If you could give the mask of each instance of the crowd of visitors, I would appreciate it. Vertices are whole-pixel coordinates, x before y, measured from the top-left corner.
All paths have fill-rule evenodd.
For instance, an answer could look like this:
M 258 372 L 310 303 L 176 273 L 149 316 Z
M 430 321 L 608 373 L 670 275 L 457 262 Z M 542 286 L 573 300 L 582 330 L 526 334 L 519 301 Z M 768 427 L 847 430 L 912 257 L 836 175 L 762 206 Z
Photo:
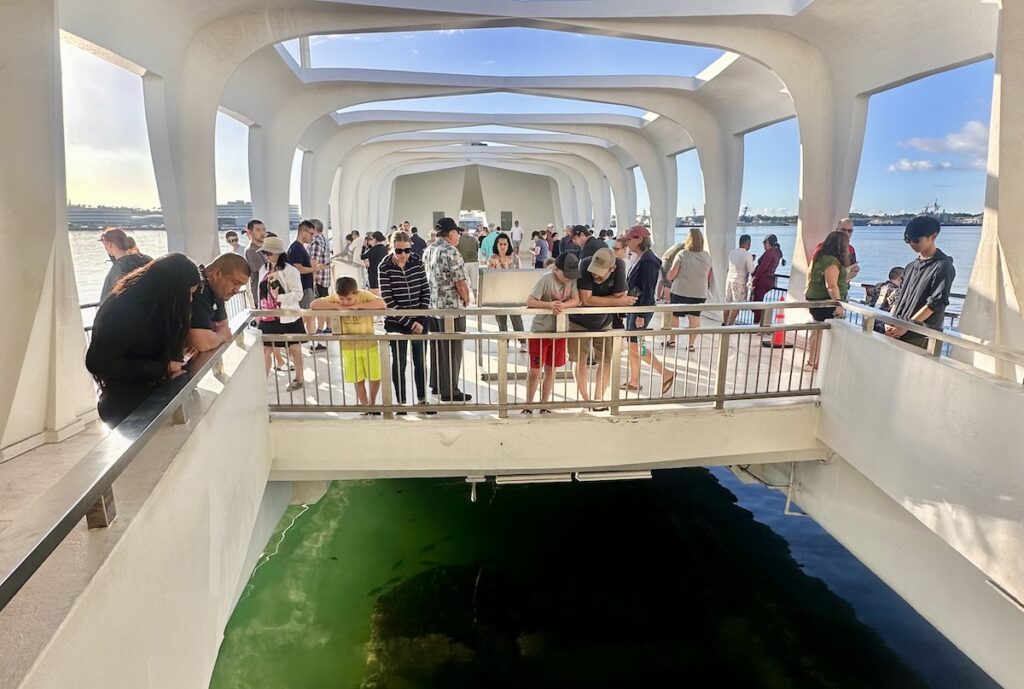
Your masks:
M 639 224 L 620 236 L 581 225 L 567 226 L 561 238 L 551 223 L 524 242 L 525 231 L 517 220 L 505 230 L 483 225 L 474 233 L 443 216 L 426 240 L 407 220 L 393 226 L 391 233 L 350 231 L 342 253 L 365 269 L 357 276 L 331 280 L 331 248 L 319 219 L 301 220 L 295 241 L 288 245 L 255 218 L 245 226 L 249 245 L 243 248 L 234 230 L 224 236 L 230 250 L 204 267 L 177 253 L 154 260 L 140 253 L 132 238 L 119 228 L 104 229 L 99 238 L 112 263 L 103 285 L 86 364 L 98 383 L 100 417 L 116 426 L 162 382 L 181 376 L 192 355 L 213 350 L 231 339 L 225 301 L 247 291 L 251 305 L 263 311 L 309 309 L 313 311 L 392 311 L 382 320 L 385 332 L 405 335 L 452 334 L 452 338 L 389 341 L 392 383 L 397 404 L 428 404 L 428 392 L 443 402 L 469 402 L 473 396 L 461 389 L 465 314 L 445 317 L 401 316 L 401 310 L 464 310 L 479 292 L 481 271 L 543 270 L 522 304 L 538 311 L 529 327 L 532 333 L 555 333 L 558 314 L 569 308 L 648 307 L 663 301 L 683 307 L 666 315 L 668 327 L 684 316 L 690 329 L 688 350 L 698 350 L 702 310 L 690 308 L 716 297 L 713 264 L 700 229 L 692 227 L 684 240 L 656 254 L 649 229 Z M 866 302 L 902 320 L 941 330 L 955 273 L 951 259 L 935 245 L 941 228 L 935 217 L 919 216 L 905 227 L 904 240 L 918 255 L 905 267 L 893 266 L 883 284 L 865 286 Z M 556 373 L 570 361 L 580 400 L 601 411 L 609 385 L 613 338 L 570 336 L 520 340 L 529 360 L 527 403 L 551 401 Z M 860 268 L 851 239 L 855 225 L 844 218 L 810 254 L 804 298 L 824 305 L 808 309 L 815 322 L 844 317 L 842 305 Z M 776 235 L 764 236 L 760 257 L 751 253 L 752 237 L 744 233 L 728 255 L 722 300 L 727 304 L 763 300 L 776 285 L 776 269 L 786 263 Z M 331 318 L 265 313 L 254 322 L 266 336 L 297 336 L 286 344 L 264 342 L 265 369 L 290 372 L 288 391 L 304 390 L 303 335 L 330 333 Z M 382 378 L 377 339 L 346 339 L 340 342 L 344 382 L 353 385 L 359 405 L 376 405 Z M 626 338 L 628 375 L 621 390 L 642 391 L 641 362 L 658 375 L 663 396 L 671 391 L 676 373 L 647 346 L 649 338 L 634 334 Z M 655 313 L 642 310 L 625 315 L 579 311 L 567 315 L 568 333 L 602 333 L 611 329 L 650 330 Z M 341 316 L 340 335 L 374 335 L 374 316 Z M 878 324 L 877 331 L 923 348 L 928 337 L 903 327 Z M 807 367 L 815 370 L 820 358 L 821 330 L 809 337 Z M 740 308 L 725 308 L 721 318 L 725 326 L 736 324 Z M 521 314 L 510 316 L 515 333 L 527 330 Z M 321 341 L 306 341 L 312 354 L 326 348 Z M 496 316 L 498 330 L 507 332 L 507 317 Z M 410 359 L 413 391 L 407 390 Z M 663 346 L 676 346 L 672 335 Z

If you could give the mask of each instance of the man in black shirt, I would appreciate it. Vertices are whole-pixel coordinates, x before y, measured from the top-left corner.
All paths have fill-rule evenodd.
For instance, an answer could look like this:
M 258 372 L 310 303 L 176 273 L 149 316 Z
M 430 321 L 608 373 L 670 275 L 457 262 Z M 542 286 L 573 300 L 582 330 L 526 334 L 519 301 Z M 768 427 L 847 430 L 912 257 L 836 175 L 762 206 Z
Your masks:
M 199 266 L 201 282 L 192 300 L 192 311 L 190 328 L 187 337 L 188 345 L 200 352 L 212 350 L 231 339 L 231 334 L 228 327 L 225 301 L 245 289 L 249 282 L 250 274 L 250 267 L 245 257 L 232 253 L 224 253 L 207 266 Z
M 910 221 L 905 229 L 904 239 L 918 254 L 918 258 L 906 266 L 899 295 L 891 313 L 894 317 L 924 325 L 931 329 L 942 330 L 950 292 L 956 274 L 953 265 L 953 259 L 942 252 L 936 245 L 936 240 L 941 228 L 939 221 L 931 216 L 919 216 Z M 927 343 L 927 337 L 901 327 L 885 325 L 886 335 L 923 348 Z
M 627 275 L 624 260 L 615 257 L 610 249 L 604 247 L 580 262 L 581 275 L 577 282 L 582 307 L 628 307 L 634 305 L 638 298 L 627 295 Z M 581 399 L 591 400 L 589 382 L 588 358 L 597 360 L 593 400 L 601 400 L 608 385 L 612 343 L 611 337 L 591 338 L 568 338 L 568 358 L 575 363 L 575 376 Z M 610 330 L 612 323 L 612 314 L 601 313 L 597 314 L 573 314 L 568 317 L 568 332 L 590 331 L 594 332 Z M 594 407 L 593 411 L 603 411 L 607 407 Z
M 608 247 L 605 242 L 591 235 L 586 227 L 582 225 L 574 225 L 572 231 L 572 243 L 578 248 L 580 260 L 593 256 L 599 249 Z

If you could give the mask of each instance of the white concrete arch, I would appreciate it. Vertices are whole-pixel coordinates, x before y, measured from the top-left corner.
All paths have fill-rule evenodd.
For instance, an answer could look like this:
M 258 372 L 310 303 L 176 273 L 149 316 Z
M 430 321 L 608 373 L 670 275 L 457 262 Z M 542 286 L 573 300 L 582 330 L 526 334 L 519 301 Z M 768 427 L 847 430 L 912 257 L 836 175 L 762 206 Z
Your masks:
M 409 146 L 409 142 L 384 142 L 356 148 L 341 163 L 342 170 L 338 202 L 342 223 L 347 216 L 356 226 L 366 222 L 369 218 L 345 209 L 359 208 L 363 207 L 361 203 L 357 204 L 357 190 L 361 181 L 365 176 L 364 171 L 380 155 L 400 150 Z
M 522 155 L 526 153 L 536 153 L 535 149 L 520 147 L 510 147 L 507 151 L 495 153 L 477 150 L 473 147 L 467 147 L 461 151 L 437 151 L 428 146 L 416 147 L 416 141 L 369 144 L 374 150 L 370 153 L 369 164 L 360 168 L 360 175 L 356 185 L 356 194 L 354 203 L 356 210 L 356 223 L 368 225 L 374 222 L 384 222 L 379 218 L 373 218 L 370 214 L 371 210 L 379 206 L 372 201 L 376 195 L 391 192 L 381 186 L 379 178 L 390 162 L 411 159 L 421 159 L 425 156 L 431 155 L 440 159 L 465 157 L 505 159 L 514 155 Z M 559 169 L 561 174 L 559 182 L 564 222 L 578 222 L 581 201 L 587 193 L 587 181 L 578 169 L 587 161 L 572 156 L 571 164 L 549 165 Z M 388 153 L 381 155 L 385 149 Z
M 459 116 L 448 113 L 396 113 L 388 111 L 369 111 L 370 121 L 363 120 L 364 112 L 348 113 L 359 118 L 340 117 L 346 124 L 340 128 L 334 124 L 335 118 L 328 116 L 317 121 L 308 131 L 301 144 L 315 150 L 312 179 L 316 187 L 313 196 L 315 209 L 325 209 L 327 204 L 326 194 L 333 179 L 338 162 L 347 151 L 377 131 L 395 133 L 470 124 L 528 125 L 534 128 L 556 131 L 575 131 L 583 133 L 590 131 L 579 125 L 618 124 L 622 121 L 604 115 L 593 117 L 589 115 L 565 116 L 476 115 L 472 114 Z M 627 189 L 627 179 L 621 158 L 627 157 L 622 151 L 617 158 L 613 152 L 583 145 L 574 149 L 600 168 L 614 191 L 616 202 L 623 206 L 617 210 L 617 216 L 635 217 L 635 200 L 631 205 L 629 200 L 635 197 L 635 185 L 631 195 Z M 576 127 L 565 128 L 560 126 L 567 123 Z
M 552 154 L 544 153 L 533 153 L 526 155 L 520 152 L 488 151 L 479 151 L 468 149 L 463 154 L 473 156 L 478 160 L 486 160 L 490 159 L 541 162 L 548 166 L 559 170 L 570 179 L 576 192 L 582 184 L 587 199 L 593 198 L 594 205 L 599 208 L 599 212 L 605 213 L 603 189 L 605 188 L 600 170 L 578 155 L 556 153 L 560 148 L 551 146 Z M 368 186 L 370 194 L 389 195 L 393 192 L 389 180 L 398 175 L 397 169 L 406 164 L 404 160 L 406 153 L 418 160 L 425 149 L 410 149 L 389 155 L 388 160 L 403 160 L 383 168 L 376 175 L 371 177 Z M 580 193 L 576 194 L 576 218 L 563 207 L 563 217 L 558 221 L 571 224 L 586 222 L 586 215 L 579 216 Z M 388 217 L 378 218 L 378 224 L 387 224 Z M 451 157 L 464 157 L 454 153 Z M 379 204 L 383 208 L 387 204 Z
M 435 166 L 438 170 L 477 164 L 519 170 L 551 178 L 552 188 L 550 193 L 553 215 L 538 216 L 535 207 L 543 206 L 543 198 L 539 204 L 531 203 L 517 216 L 540 227 L 549 222 L 559 224 L 569 222 L 568 213 L 572 211 L 572 194 L 571 183 L 567 174 L 573 168 L 557 161 L 558 155 L 543 159 L 535 155 L 503 156 L 483 153 L 479 154 L 472 152 L 457 159 L 436 157 L 429 153 L 397 152 L 384 157 L 379 166 L 384 172 L 381 183 L 376 186 L 382 196 L 391 194 L 392 183 L 396 178 L 406 175 L 410 169 L 423 170 L 427 166 Z M 392 203 L 380 203 L 385 213 L 380 222 L 386 225 L 389 221 L 399 219 L 391 215 Z M 485 199 L 490 196 L 485 187 L 484 191 Z

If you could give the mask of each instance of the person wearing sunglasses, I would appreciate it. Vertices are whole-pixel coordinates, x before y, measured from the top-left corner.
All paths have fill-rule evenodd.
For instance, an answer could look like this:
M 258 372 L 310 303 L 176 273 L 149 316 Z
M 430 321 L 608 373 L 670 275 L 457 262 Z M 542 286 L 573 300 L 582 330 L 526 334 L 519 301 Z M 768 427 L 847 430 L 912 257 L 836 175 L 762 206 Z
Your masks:
M 391 235 L 391 251 L 379 264 L 377 277 L 381 296 L 390 310 L 428 309 L 430 304 L 430 292 L 424 264 L 413 248 L 410 235 L 403 231 L 397 231 Z M 408 398 L 407 361 L 410 347 L 412 351 L 414 385 L 418 404 L 427 405 L 425 385 L 425 341 L 421 340 L 390 341 L 391 359 L 391 372 L 397 404 L 405 404 Z M 390 333 L 413 334 L 426 334 L 429 329 L 429 318 L 425 316 L 413 317 L 389 316 L 384 319 L 385 331 Z
M 236 231 L 228 231 L 225 235 L 225 239 L 232 253 L 243 256 L 245 255 L 245 250 L 240 244 L 239 237 Z
M 951 289 L 956 273 L 952 259 L 937 247 L 936 241 L 942 227 L 936 217 L 920 216 L 911 220 L 905 228 L 904 241 L 918 254 L 917 258 L 906 266 L 898 298 L 891 312 L 893 317 L 914 322 L 935 330 L 942 330 Z M 922 348 L 926 347 L 928 337 L 897 326 L 885 325 L 885 334 Z

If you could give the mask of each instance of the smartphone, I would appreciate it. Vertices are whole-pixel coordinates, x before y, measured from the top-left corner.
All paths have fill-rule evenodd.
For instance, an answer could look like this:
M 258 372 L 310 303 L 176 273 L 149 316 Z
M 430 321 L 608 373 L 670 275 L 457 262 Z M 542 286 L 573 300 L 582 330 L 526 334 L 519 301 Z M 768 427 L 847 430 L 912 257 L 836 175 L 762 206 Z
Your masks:
M 641 295 L 641 291 L 639 287 L 634 287 L 628 290 L 627 294 L 632 297 L 639 298 Z

